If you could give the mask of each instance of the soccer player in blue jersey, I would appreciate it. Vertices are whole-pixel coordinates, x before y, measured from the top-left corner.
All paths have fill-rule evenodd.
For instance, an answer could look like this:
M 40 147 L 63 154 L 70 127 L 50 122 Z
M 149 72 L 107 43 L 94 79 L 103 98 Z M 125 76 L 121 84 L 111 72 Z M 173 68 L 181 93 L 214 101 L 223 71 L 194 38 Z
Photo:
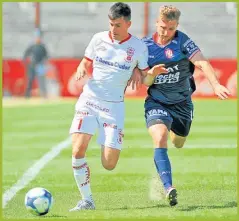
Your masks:
M 192 93 L 195 89 L 195 84 L 192 77 L 195 66 L 201 69 L 209 81 L 216 95 L 221 99 L 226 99 L 230 93 L 227 89 L 218 82 L 214 70 L 208 61 L 203 55 L 198 46 L 184 33 L 176 29 L 179 23 L 180 12 L 176 7 L 170 6 L 161 6 L 159 16 L 156 24 L 157 32 L 151 37 L 142 39 L 147 44 L 149 55 L 148 64 L 151 69 L 154 65 L 163 64 L 167 70 L 166 74 L 147 75 L 143 81 L 148 87 L 148 95 L 145 101 L 145 117 L 148 130 L 153 140 L 155 149 L 154 156 L 155 166 L 164 186 L 166 192 L 166 196 L 171 206 L 177 205 L 177 192 L 172 183 L 172 177 L 170 161 L 168 157 L 167 148 L 167 140 L 170 132 L 171 140 L 175 147 L 180 148 L 184 145 L 186 138 L 189 133 L 193 117 L 193 104 L 191 98 Z

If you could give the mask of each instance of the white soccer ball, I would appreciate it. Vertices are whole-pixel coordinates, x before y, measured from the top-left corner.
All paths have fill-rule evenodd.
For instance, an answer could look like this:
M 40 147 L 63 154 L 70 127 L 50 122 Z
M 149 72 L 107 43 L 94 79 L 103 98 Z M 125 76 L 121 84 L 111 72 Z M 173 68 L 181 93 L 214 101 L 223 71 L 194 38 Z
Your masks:
M 28 210 L 33 214 L 41 216 L 47 214 L 51 208 L 53 203 L 53 198 L 51 193 L 47 190 L 43 188 L 39 187 L 35 188 L 34 188 L 28 191 L 25 197 L 25 205 L 27 209 Z

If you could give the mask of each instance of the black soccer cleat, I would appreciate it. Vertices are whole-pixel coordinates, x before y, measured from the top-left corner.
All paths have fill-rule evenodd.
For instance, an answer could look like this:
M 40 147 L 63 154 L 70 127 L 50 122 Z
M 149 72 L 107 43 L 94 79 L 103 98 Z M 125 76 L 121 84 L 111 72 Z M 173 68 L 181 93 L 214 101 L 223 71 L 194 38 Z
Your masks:
M 170 206 L 174 206 L 178 204 L 177 197 L 177 190 L 175 188 L 171 187 L 167 192 L 167 193 L 166 197 L 169 202 Z

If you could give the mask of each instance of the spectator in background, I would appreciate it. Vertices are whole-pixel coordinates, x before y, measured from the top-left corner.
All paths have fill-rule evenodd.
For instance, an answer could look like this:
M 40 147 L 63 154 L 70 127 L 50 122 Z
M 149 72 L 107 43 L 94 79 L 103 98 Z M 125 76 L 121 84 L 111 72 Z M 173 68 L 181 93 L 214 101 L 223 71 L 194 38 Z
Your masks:
M 46 62 L 48 58 L 48 54 L 45 46 L 41 41 L 40 37 L 38 36 L 37 35 L 36 42 L 28 47 L 24 53 L 23 61 L 25 66 L 27 70 L 27 77 L 28 77 L 26 93 L 25 92 L 25 97 L 28 98 L 31 96 L 31 91 L 35 77 L 37 77 L 38 81 L 38 85 L 40 90 L 40 95 L 45 98 L 47 97 L 46 81 L 46 77 L 47 67 Z

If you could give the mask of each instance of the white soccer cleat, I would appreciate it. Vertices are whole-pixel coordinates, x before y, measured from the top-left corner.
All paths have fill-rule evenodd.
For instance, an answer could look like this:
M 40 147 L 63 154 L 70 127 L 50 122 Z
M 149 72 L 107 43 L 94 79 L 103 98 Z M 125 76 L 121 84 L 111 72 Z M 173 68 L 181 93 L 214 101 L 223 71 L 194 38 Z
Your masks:
M 80 200 L 75 207 L 69 210 L 69 212 L 71 212 L 83 210 L 95 210 L 95 206 L 93 201 L 87 200 Z

